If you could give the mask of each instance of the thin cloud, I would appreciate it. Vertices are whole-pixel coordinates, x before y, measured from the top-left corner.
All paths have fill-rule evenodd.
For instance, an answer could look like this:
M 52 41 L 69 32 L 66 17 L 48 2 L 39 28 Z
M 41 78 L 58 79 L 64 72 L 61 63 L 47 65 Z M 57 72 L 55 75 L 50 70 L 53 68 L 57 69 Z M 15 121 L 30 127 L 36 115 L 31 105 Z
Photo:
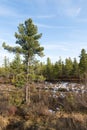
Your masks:
M 60 50 L 68 52 L 72 52 L 70 51 L 74 52 L 79 50 L 79 53 L 82 48 L 83 48 L 87 49 L 87 42 L 74 42 L 74 43 L 70 41 L 71 42 L 65 42 L 61 41 L 63 42 L 51 41 L 53 42 L 48 42 L 51 44 L 45 43 L 47 44 L 43 45 L 45 49 L 51 51 L 53 50 L 57 51 L 55 50 Z M 79 45 L 79 46 L 78 47 L 78 45 Z M 73 54 L 74 54 L 74 53 L 73 52 Z
M 1 6 L 0 9 L 0 16 L 16 16 L 17 15 L 15 11 L 14 10 L 9 8 L 10 7 L 5 6 Z
M 58 44 L 57 42 L 53 42 L 53 45 L 52 43 L 50 44 L 43 45 L 46 50 L 51 50 L 49 51 L 53 50 L 57 51 L 56 50 L 68 51 L 68 49 L 65 45 L 61 43 L 63 45 Z
M 73 27 L 71 26 L 58 26 L 48 25 L 44 24 L 36 23 L 37 26 L 42 28 L 53 29 L 73 29 Z
M 50 57 L 52 61 L 53 62 L 57 61 L 59 59 L 60 55 L 63 60 L 66 58 L 71 57 L 73 60 L 76 56 L 77 60 L 79 60 L 79 56 L 81 52 L 82 47 L 83 48 L 87 49 L 87 43 L 85 42 L 78 42 L 80 43 L 76 42 L 75 43 L 71 42 L 59 42 L 61 43 L 57 42 L 53 42 L 53 43 L 52 45 L 52 41 L 51 44 L 47 44 L 47 42 L 44 46 L 46 54 L 45 59 L 48 57 Z M 55 53 L 52 53 L 53 52 Z
M 57 13 L 61 16 L 65 15 L 66 16 L 71 17 L 75 17 L 79 15 L 82 9 L 81 3 L 80 0 L 78 2 L 78 4 L 74 4 L 76 3 L 72 0 L 54 0 L 54 5 L 57 11 Z M 57 9 L 57 7 L 58 7 L 58 8 Z
M 42 18 L 40 19 L 47 18 L 52 18 L 57 16 L 55 15 L 39 15 L 37 16 L 33 16 L 31 17 Z
M 66 9 L 65 14 L 68 16 L 72 16 L 70 17 L 77 16 L 80 14 L 81 10 L 80 6 L 79 8 L 72 8 Z
M 17 17 L 22 18 L 27 17 L 28 19 L 28 17 L 32 18 L 41 19 L 49 19 L 54 18 L 58 15 L 54 14 L 49 14 L 41 15 L 43 14 L 37 15 L 25 14 L 19 14 L 19 16 Z

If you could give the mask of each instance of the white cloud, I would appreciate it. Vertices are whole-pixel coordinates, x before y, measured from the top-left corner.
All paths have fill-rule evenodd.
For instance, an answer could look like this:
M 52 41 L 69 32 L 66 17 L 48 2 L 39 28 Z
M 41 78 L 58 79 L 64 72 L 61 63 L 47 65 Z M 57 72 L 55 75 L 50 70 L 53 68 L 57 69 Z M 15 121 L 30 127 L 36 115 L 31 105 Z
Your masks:
M 47 15 L 41 15 L 33 16 L 31 17 L 42 18 L 52 18 L 57 16 L 53 14 L 54 15 L 49 15 L 51 14 Z
M 69 8 L 65 10 L 65 14 L 68 16 L 74 17 L 72 16 L 78 16 L 80 14 L 81 10 L 80 6 L 79 8 Z
M 71 26 L 55 26 L 57 25 L 53 26 L 55 25 L 50 25 L 38 23 L 35 23 L 38 27 L 51 29 L 73 29 L 73 27 Z
M 54 42 L 56 41 L 49 43 L 51 44 L 45 43 L 47 44 L 43 45 L 45 49 L 45 54 L 46 54 L 44 58 L 40 59 L 43 61 L 46 61 L 47 57 L 51 57 L 50 58 L 52 62 L 58 61 L 59 57 L 61 57 L 63 61 L 67 58 L 70 57 L 72 58 L 72 60 L 76 57 L 79 62 L 79 56 L 81 52 L 82 47 L 83 48 L 87 50 L 87 43 L 85 42 L 56 42 L 58 41 Z
M 53 3 L 55 7 L 58 14 L 60 15 L 64 15 L 70 17 L 75 17 L 79 15 L 81 11 L 82 7 L 80 0 L 76 1 L 76 2 L 72 0 L 54 0 Z
M 4 41 L 4 39 L 0 38 L 0 43 L 3 43 Z
M 27 14 L 29 15 L 21 15 L 18 17 L 25 17 L 25 16 L 33 18 L 42 19 L 46 19 L 44 18 L 48 19 L 56 17 L 56 15 L 54 14 L 50 15 L 52 14 L 40 15 L 31 15 Z
M 68 48 L 64 45 L 62 44 L 61 46 L 61 42 L 59 45 L 58 42 L 54 42 L 52 43 L 51 41 L 51 44 L 47 44 L 43 45 L 46 50 L 51 50 L 49 51 L 53 50 L 57 51 L 60 50 L 64 51 L 68 51 Z

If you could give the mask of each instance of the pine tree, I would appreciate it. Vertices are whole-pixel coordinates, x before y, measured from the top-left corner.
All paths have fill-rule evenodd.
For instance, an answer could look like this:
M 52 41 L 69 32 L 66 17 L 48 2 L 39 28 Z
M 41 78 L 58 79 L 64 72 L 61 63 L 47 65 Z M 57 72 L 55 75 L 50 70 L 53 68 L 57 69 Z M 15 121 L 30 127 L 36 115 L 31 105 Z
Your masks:
M 73 63 L 72 76 L 77 77 L 79 77 L 79 65 L 76 59 L 75 57 Z
M 14 59 L 10 64 L 10 71 L 11 79 L 13 80 L 11 80 L 14 85 L 18 87 L 22 87 L 24 84 L 25 79 L 24 81 L 25 78 L 23 77 L 25 76 L 24 69 L 24 65 L 22 63 L 19 53 L 17 53 Z
M 82 49 L 81 52 L 80 56 L 78 57 L 80 57 L 80 61 L 79 65 L 81 74 L 84 74 L 82 73 L 87 72 L 87 54 L 85 49 Z
M 46 71 L 46 79 L 48 80 L 52 80 L 53 78 L 53 66 L 51 62 L 51 60 L 48 56 L 47 60 Z
M 73 64 L 71 58 L 69 57 L 70 58 L 66 58 L 65 61 L 65 73 L 66 77 L 72 76 L 71 75 L 71 73 L 73 68 Z
M 17 40 L 16 39 L 16 44 L 20 45 L 19 46 L 13 47 L 6 45 L 6 43 L 3 43 L 3 45 L 4 49 L 8 50 L 10 52 L 15 52 L 13 53 L 19 52 L 17 53 L 23 54 L 24 58 L 25 58 L 26 68 L 27 68 L 26 71 L 27 77 L 26 92 L 26 103 L 30 102 L 30 94 L 28 95 L 28 90 L 29 92 L 30 93 L 30 88 L 28 86 L 29 81 L 28 77 L 29 71 L 29 66 L 31 61 L 35 55 L 42 56 L 43 56 L 43 52 L 44 48 L 40 46 L 40 44 L 38 40 L 41 38 L 42 34 L 38 34 L 38 29 L 36 25 L 34 25 L 32 19 L 29 19 L 25 21 L 24 24 L 19 24 L 18 29 L 18 33 L 15 33 L 15 36 Z M 29 98 L 27 97 L 29 96 Z

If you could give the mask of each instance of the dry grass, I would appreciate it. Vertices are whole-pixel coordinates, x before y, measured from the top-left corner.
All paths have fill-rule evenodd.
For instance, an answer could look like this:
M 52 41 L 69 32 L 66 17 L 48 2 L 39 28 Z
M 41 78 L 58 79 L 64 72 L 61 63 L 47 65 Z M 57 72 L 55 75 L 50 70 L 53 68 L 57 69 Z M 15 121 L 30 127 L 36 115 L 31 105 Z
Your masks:
M 9 121 L 7 117 L 3 118 L 5 117 L 0 116 L 0 130 L 2 130 L 6 128 L 9 123 Z
M 72 112 L 73 113 L 68 113 L 61 111 L 62 112 L 57 112 L 56 115 L 57 118 L 64 117 L 66 118 L 71 117 L 79 121 L 83 122 L 86 117 L 87 119 L 87 115 L 82 113 L 78 113 Z
M 28 130 L 28 129 L 32 130 L 33 128 L 39 130 L 47 130 L 45 129 L 52 130 L 87 130 L 87 96 L 85 95 L 81 95 L 70 93 L 63 93 L 66 94 L 65 98 L 61 98 L 60 95 L 61 94 L 57 92 L 57 98 L 54 98 L 51 91 L 39 91 L 33 87 L 37 87 L 31 84 L 32 88 L 31 89 L 31 101 L 30 105 L 22 104 L 21 105 L 23 96 L 21 96 L 24 91 L 23 92 L 22 88 L 20 92 L 19 90 L 15 93 L 10 93 L 8 99 L 10 100 L 4 100 L 6 95 L 1 95 L 0 101 L 1 105 L 0 109 L 2 113 L 1 113 L 2 115 L 0 117 L 0 130 Z M 7 118 L 8 114 L 6 116 L 6 111 L 10 112 L 9 113 L 9 118 L 8 116 Z M 58 111 L 56 109 L 57 107 L 60 108 Z M 9 103 L 8 101 L 9 101 L 11 102 Z M 54 111 L 49 111 L 52 110 Z M 34 92 L 33 90 L 34 88 Z M 21 98 L 21 102 L 20 100 Z M 17 107 L 17 111 L 16 109 Z
M 86 118 L 87 120 L 87 115 L 85 114 L 77 113 L 73 113 L 71 114 L 72 118 L 73 118 L 83 123 L 85 120 Z
M 17 115 L 9 117 L 4 117 L 0 116 L 0 130 L 15 130 L 15 126 L 18 130 L 22 129 L 25 130 L 32 128 L 30 129 L 32 130 L 33 127 L 36 127 L 34 128 L 38 127 L 38 129 L 43 130 L 47 129 L 52 130 L 50 129 L 54 130 L 58 129 L 59 130 L 64 130 L 64 129 L 61 128 L 65 128 L 65 130 L 77 130 L 81 129 L 79 130 L 86 130 L 87 128 L 87 116 L 86 114 L 76 113 L 68 113 L 62 112 L 58 112 L 56 113 L 54 114 L 56 115 L 44 115 L 44 117 L 42 113 L 39 117 L 39 115 L 34 115 L 34 118 L 31 117 L 30 119 L 30 117 L 26 119 L 20 118 L 20 116 L 17 117 Z M 32 114 L 34 114 L 33 112 Z M 37 123 L 37 127 L 36 125 Z
M 66 126 L 67 123 L 69 125 L 67 127 L 71 130 L 72 130 L 72 128 L 76 130 L 82 129 L 80 130 L 86 130 L 87 128 L 87 114 L 79 113 L 72 112 L 74 113 L 72 113 L 58 112 L 56 114 L 56 119 L 57 119 L 60 126 L 61 127 Z M 61 119 L 62 123 L 60 121 Z

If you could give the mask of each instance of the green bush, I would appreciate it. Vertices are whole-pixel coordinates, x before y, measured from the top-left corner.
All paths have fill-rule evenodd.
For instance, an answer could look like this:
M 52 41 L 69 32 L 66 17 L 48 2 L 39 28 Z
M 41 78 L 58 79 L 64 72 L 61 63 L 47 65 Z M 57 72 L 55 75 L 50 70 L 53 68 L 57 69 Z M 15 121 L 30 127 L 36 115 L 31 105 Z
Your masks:
M 18 74 L 15 76 L 13 76 L 12 80 L 12 84 L 16 86 L 17 87 L 23 87 L 25 85 L 26 81 L 25 75 L 23 74 Z

